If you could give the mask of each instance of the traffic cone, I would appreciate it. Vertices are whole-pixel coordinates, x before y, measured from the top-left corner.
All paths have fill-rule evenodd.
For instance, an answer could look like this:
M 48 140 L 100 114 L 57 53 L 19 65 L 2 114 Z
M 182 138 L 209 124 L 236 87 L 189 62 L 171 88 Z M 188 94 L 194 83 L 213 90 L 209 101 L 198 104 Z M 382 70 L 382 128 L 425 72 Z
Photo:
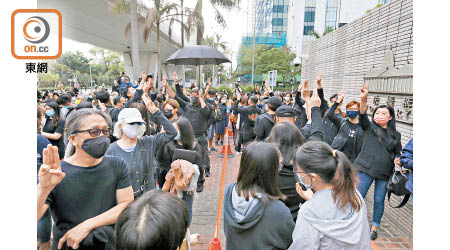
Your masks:
M 220 243 L 220 242 L 218 238 L 214 238 L 209 244 L 208 246 L 208 250 L 221 250 Z
M 228 153 L 227 154 L 228 159 L 229 158 L 233 158 L 234 156 L 231 150 L 230 144 L 228 143 L 227 142 L 225 146 L 225 144 L 223 145 L 221 153 L 219 153 L 219 157 L 224 158 L 224 154 Z

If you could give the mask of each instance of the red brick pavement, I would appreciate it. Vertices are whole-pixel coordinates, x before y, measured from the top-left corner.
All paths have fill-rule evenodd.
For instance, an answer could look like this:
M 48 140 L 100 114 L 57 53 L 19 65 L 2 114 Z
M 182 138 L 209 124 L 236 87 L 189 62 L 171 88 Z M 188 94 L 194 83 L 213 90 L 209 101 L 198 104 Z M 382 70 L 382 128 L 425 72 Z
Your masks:
M 219 188 L 223 162 L 223 158 L 218 157 L 218 152 L 214 152 L 210 155 L 211 163 L 211 176 L 206 178 L 203 192 L 199 193 L 193 204 L 193 215 L 192 224 L 190 229 L 191 233 L 200 233 L 200 243 L 191 248 L 195 250 L 208 250 L 208 244 L 213 240 L 216 221 L 218 201 L 219 201 Z M 391 237 L 396 235 L 389 226 L 389 222 L 383 219 L 381 229 L 377 240 L 371 242 L 372 246 L 374 250 L 400 250 L 413 249 L 413 244 L 409 239 L 397 237 Z M 228 158 L 226 171 L 225 186 L 236 181 L 239 168 L 240 156 L 236 154 L 233 147 L 231 147 L 234 155 L 234 158 Z M 225 250 L 225 238 L 223 230 L 223 216 L 221 216 L 219 231 L 219 239 L 221 244 L 221 248 Z M 217 147 L 220 152 L 221 148 Z

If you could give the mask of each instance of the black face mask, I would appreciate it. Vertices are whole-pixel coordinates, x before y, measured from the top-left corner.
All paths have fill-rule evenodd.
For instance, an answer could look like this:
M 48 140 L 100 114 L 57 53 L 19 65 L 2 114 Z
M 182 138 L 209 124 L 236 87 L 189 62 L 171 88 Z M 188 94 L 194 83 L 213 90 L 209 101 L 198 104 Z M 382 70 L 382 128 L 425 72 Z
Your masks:
M 199 98 L 197 97 L 191 97 L 191 101 L 192 105 L 196 105 L 199 101 Z
M 93 157 L 97 159 L 103 157 L 106 152 L 110 144 L 110 140 L 109 137 L 103 136 L 102 136 L 94 138 L 88 139 L 84 141 L 82 146 L 81 147 L 86 153 Z
M 167 109 L 165 110 L 164 111 L 164 116 L 169 119 L 173 116 L 172 110 Z

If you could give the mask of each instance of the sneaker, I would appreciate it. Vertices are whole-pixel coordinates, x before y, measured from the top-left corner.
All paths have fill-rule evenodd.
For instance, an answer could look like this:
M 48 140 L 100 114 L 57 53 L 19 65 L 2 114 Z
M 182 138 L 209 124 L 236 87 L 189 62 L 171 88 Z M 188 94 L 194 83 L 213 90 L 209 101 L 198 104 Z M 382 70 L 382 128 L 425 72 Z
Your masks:
M 205 171 L 205 176 L 208 177 L 210 176 L 210 168 L 206 168 Z
M 212 147 L 211 146 L 210 151 L 212 151 L 217 152 L 218 150 L 216 148 Z
M 208 152 L 208 155 L 211 155 L 212 154 L 210 150 L 208 150 L 207 154 Z
M 372 241 L 376 239 L 377 239 L 377 231 L 373 230 L 371 230 L 371 234 L 370 237 Z

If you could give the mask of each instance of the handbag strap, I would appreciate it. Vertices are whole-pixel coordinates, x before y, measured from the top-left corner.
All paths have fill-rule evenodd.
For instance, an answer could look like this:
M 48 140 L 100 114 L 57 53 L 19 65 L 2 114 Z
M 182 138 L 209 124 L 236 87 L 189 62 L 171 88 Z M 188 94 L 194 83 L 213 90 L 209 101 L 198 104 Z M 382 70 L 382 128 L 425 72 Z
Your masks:
M 145 144 L 144 144 L 143 140 L 138 140 L 138 149 L 140 154 L 143 167 L 143 178 L 142 183 L 140 189 L 136 192 L 135 193 L 135 197 L 140 195 L 144 193 L 145 191 L 145 186 L 148 185 L 148 168 L 147 163 L 148 152 L 145 148 Z
M 405 195 L 402 202 L 400 203 L 401 204 L 395 207 L 391 205 L 390 200 L 390 199 L 392 192 L 388 192 L 388 202 L 391 207 L 396 208 L 400 208 L 404 206 L 407 202 L 409 200 L 410 194 Z

